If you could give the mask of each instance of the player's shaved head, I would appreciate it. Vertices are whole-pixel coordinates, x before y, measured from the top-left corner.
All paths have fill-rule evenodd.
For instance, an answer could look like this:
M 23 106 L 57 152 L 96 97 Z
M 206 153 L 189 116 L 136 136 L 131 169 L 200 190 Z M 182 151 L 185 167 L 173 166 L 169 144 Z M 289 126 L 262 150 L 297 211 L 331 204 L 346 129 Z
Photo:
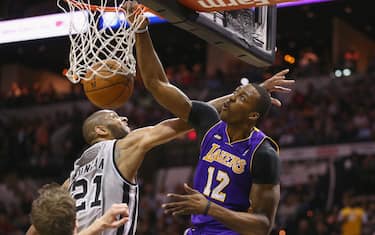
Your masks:
M 83 136 L 86 142 L 91 145 L 95 143 L 103 140 L 118 139 L 125 137 L 130 131 L 129 127 L 127 125 L 127 117 L 120 117 L 116 112 L 109 110 L 101 110 L 96 112 L 91 115 L 84 121 L 83 126 Z
M 101 125 L 105 125 L 105 119 L 109 114 L 113 112 L 114 111 L 106 110 L 101 110 L 92 114 L 84 121 L 83 126 L 83 136 L 86 142 L 86 143 L 91 144 L 94 142 L 97 137 L 98 137 L 96 132 L 95 131 L 95 127 Z
M 263 87 L 253 83 L 253 84 L 250 85 L 253 86 L 257 91 L 259 95 L 259 97 L 257 97 L 256 110 L 260 114 L 259 118 L 257 122 L 259 123 L 260 121 L 264 119 L 264 118 L 268 113 L 271 107 L 271 97 L 267 90 Z

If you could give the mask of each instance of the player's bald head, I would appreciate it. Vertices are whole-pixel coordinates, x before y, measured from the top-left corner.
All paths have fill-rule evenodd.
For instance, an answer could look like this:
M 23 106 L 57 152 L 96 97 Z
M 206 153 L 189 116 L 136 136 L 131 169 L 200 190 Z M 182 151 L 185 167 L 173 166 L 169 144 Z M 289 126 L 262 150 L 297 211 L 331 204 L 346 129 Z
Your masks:
M 87 118 L 86 119 L 83 124 L 83 136 L 85 140 L 88 144 L 92 144 L 95 139 L 97 138 L 97 134 L 95 131 L 95 127 L 101 125 L 105 125 L 106 123 L 105 118 L 113 112 L 114 111 L 106 110 L 100 110 L 92 114 Z

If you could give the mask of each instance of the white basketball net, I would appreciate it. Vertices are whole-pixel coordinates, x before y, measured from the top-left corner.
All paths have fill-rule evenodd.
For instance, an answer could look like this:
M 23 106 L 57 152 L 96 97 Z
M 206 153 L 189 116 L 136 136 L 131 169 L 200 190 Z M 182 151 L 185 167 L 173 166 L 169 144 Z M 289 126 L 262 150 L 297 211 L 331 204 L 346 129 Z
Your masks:
M 135 76 L 136 70 L 136 61 L 133 54 L 133 49 L 135 42 L 135 33 L 141 25 L 144 19 L 141 15 L 136 13 L 132 24 L 127 24 L 129 15 L 127 10 L 121 8 L 127 0 L 112 0 L 110 9 L 107 4 L 109 0 L 97 0 L 97 5 L 91 5 L 92 0 L 57 0 L 57 5 L 65 12 L 70 14 L 69 36 L 71 41 L 71 47 L 69 59 L 70 61 L 70 67 L 66 74 L 67 78 L 73 83 L 78 83 L 81 79 L 90 80 L 101 71 L 105 71 L 105 73 L 100 73 L 100 77 L 107 78 L 111 77 L 116 74 L 129 75 Z M 114 60 L 118 64 L 114 66 L 104 62 L 108 60 Z M 142 13 L 143 9 L 138 9 L 138 13 Z

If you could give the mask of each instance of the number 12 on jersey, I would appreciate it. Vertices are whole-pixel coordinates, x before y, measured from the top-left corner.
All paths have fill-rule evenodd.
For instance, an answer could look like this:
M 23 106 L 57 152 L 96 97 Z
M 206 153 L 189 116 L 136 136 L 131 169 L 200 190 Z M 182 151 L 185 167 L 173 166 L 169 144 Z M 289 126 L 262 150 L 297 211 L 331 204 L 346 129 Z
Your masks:
M 230 182 L 230 179 L 228 175 L 225 171 L 217 170 L 213 167 L 210 166 L 208 169 L 208 173 L 207 182 L 203 192 L 203 194 L 216 200 L 223 202 L 225 201 L 226 195 L 223 191 L 227 186 Z M 215 179 L 219 183 L 216 187 L 211 190 L 213 179 L 214 181 L 214 175 L 217 171 Z

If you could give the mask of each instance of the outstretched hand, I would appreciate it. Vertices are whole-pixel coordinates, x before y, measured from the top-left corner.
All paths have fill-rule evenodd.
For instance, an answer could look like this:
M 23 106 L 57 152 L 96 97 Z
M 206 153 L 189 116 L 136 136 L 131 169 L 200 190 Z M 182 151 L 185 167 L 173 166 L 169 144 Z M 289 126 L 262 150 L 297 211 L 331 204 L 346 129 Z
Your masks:
M 130 24 L 132 24 L 136 21 L 137 22 L 141 22 L 138 29 L 141 30 L 146 28 L 149 24 L 149 20 L 144 14 L 144 6 L 143 6 L 139 4 L 135 1 L 126 1 L 122 6 L 122 8 L 127 16 L 127 20 L 128 20 Z
M 203 214 L 207 205 L 208 201 L 205 196 L 196 190 L 193 189 L 185 183 L 184 188 L 187 194 L 185 195 L 176 194 L 170 193 L 166 196 L 171 199 L 173 202 L 166 203 L 162 205 L 163 210 L 164 208 L 164 213 L 168 214 L 177 215 Z
M 289 72 L 289 69 L 285 69 L 277 73 L 262 83 L 260 85 L 264 87 L 269 93 L 274 92 L 288 93 L 291 92 L 291 88 L 284 87 L 292 84 L 295 83 L 295 80 L 287 80 L 285 75 Z M 271 96 L 271 100 L 272 104 L 280 108 L 282 104 L 280 100 Z

